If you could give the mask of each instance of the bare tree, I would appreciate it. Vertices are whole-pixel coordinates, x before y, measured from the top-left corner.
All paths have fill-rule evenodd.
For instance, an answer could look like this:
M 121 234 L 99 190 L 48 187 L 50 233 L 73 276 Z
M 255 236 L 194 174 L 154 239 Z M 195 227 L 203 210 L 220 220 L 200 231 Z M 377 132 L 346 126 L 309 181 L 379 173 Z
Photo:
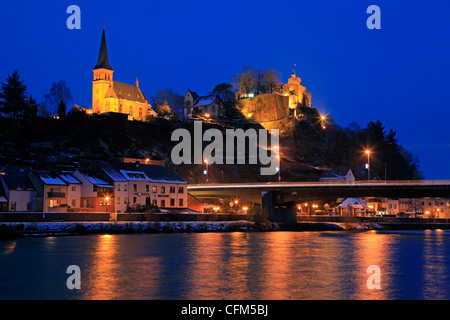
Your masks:
M 67 86 L 65 80 L 59 80 L 58 82 L 52 83 L 51 88 L 49 93 L 44 95 L 44 96 L 48 110 L 52 113 L 57 113 L 58 106 L 62 101 L 67 107 L 73 99 L 70 89 Z

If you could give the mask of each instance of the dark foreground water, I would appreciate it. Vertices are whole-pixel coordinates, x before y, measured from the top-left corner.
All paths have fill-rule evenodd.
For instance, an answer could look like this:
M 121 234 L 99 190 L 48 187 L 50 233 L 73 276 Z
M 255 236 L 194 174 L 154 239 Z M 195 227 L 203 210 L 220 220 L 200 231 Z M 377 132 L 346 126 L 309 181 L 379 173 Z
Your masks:
M 192 233 L 188 234 L 157 234 L 101 235 L 37 238 L 0 241 L 0 299 L 244 299 L 409 299 L 450 299 L 450 231 L 437 230 L 392 232 L 378 231 L 343 232 Z M 66 272 L 69 265 L 78 265 L 81 272 L 81 289 L 68 290 L 66 280 L 71 275 Z M 371 264 L 380 267 L 380 289 L 368 289 L 367 280 L 372 275 L 366 272 Z

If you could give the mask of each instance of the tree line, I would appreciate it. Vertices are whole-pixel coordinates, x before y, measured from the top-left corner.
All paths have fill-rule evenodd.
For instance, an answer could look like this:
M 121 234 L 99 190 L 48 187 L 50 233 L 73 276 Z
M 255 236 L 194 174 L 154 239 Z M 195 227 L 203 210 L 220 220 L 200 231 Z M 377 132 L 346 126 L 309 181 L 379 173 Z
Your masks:
M 14 72 L 6 77 L 6 82 L 2 82 L 0 89 L 0 114 L 16 119 L 27 119 L 40 116 L 43 117 L 47 117 L 55 113 L 60 117 L 65 117 L 67 110 L 67 106 L 73 99 L 71 93 L 64 80 L 52 83 L 49 93 L 44 95 L 44 100 L 39 103 L 34 99 L 32 95 L 27 93 L 27 87 L 20 78 L 19 72 L 16 69 Z

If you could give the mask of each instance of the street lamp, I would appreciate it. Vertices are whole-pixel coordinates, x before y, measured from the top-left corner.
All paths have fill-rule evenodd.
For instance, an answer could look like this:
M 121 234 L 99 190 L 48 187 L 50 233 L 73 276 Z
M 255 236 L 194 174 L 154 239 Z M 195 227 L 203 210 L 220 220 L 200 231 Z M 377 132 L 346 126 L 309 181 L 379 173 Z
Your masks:
M 106 205 L 106 212 L 109 212 L 108 205 L 109 207 L 109 198 L 110 200 L 109 196 L 107 196 L 105 197 Z
M 327 128 L 325 126 L 326 117 L 325 115 L 321 115 L 320 120 L 321 118 L 321 125 L 322 129 L 323 129 Z
M 365 152 L 367 155 L 368 161 L 367 165 L 368 173 L 368 181 L 370 181 L 370 150 L 365 150 Z
M 275 145 L 273 148 L 275 151 L 276 149 L 276 158 L 278 161 L 278 167 L 277 165 L 276 170 L 278 173 L 278 181 L 281 181 L 281 164 L 280 149 L 279 145 Z
M 204 173 L 206 176 L 206 182 L 210 181 L 209 180 L 208 177 L 209 179 L 208 175 L 209 177 L 208 170 L 208 160 L 206 159 L 205 158 L 204 162 L 206 165 L 206 171 L 205 169 Z

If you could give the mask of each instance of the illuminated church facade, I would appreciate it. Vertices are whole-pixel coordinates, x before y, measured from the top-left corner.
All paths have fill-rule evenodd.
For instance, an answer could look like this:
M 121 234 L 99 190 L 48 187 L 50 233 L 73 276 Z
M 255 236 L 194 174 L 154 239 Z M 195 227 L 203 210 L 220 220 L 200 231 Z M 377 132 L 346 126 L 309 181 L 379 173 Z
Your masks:
M 135 85 L 128 84 L 120 82 L 113 81 L 113 73 L 114 71 L 109 63 L 106 41 L 105 31 L 103 27 L 102 37 L 99 54 L 97 63 L 93 70 L 92 99 L 92 112 L 100 114 L 114 112 L 128 115 L 128 120 L 133 120 L 146 121 L 148 118 L 156 116 L 156 112 L 152 108 L 146 97 L 141 91 L 139 87 L 139 83 L 137 79 Z

